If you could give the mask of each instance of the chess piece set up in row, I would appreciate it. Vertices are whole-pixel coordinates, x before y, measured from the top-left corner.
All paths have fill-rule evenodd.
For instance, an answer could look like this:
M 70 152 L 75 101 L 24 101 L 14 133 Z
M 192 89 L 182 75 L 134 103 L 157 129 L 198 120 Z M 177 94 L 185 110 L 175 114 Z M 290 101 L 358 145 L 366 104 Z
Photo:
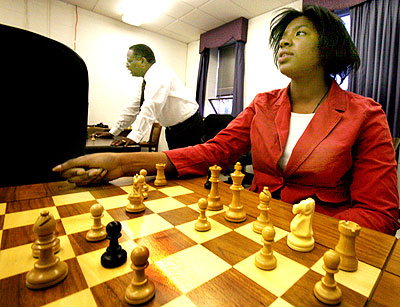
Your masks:
M 68 265 L 53 254 L 60 250 L 59 239 L 55 237 L 55 219 L 44 209 L 32 229 L 38 237 L 32 246 L 33 256 L 39 258 L 34 267 L 27 275 L 26 280 L 27 287 L 33 289 L 43 289 L 56 284 L 63 280 L 68 274 Z M 356 271 L 358 266 L 355 247 L 355 240 L 360 232 L 360 226 L 353 222 L 347 221 L 339 221 L 340 238 L 334 250 L 330 250 L 325 253 L 323 268 L 327 274 L 314 286 L 314 294 L 322 303 L 334 305 L 341 302 L 342 294 L 333 276 L 339 269 L 347 271 Z M 118 243 L 118 239 L 121 235 L 121 224 L 117 221 L 112 221 L 105 227 L 101 224 L 104 208 L 99 204 L 94 204 L 90 210 L 93 221 L 93 225 L 86 235 L 86 239 L 91 242 L 107 239 L 111 242 L 101 258 L 102 267 L 111 268 L 118 267 L 126 262 L 127 254 Z M 274 270 L 279 263 L 273 253 L 273 246 L 275 235 L 274 227 L 269 217 L 271 193 L 266 186 L 259 195 L 258 207 L 260 214 L 253 224 L 253 231 L 261 234 L 263 246 L 255 258 L 255 265 L 262 270 Z M 310 198 L 294 205 L 292 211 L 295 216 L 290 224 L 290 232 L 287 238 L 287 244 L 291 249 L 301 252 L 312 252 L 314 245 L 312 222 L 315 206 L 314 200 Z M 146 276 L 145 269 L 148 265 L 149 250 L 143 246 L 138 246 L 131 253 L 132 268 L 134 272 L 134 278 L 126 290 L 125 299 L 129 304 L 142 304 L 151 299 L 155 293 L 154 285 Z M 206 210 L 223 210 L 218 190 L 220 166 L 211 166 L 211 190 L 207 197 L 199 199 L 198 203 L 200 215 L 193 227 L 198 231 L 209 231 L 212 227 L 206 216 Z M 224 214 L 225 219 L 231 222 L 241 222 L 246 220 L 246 214 L 243 206 L 240 202 L 240 192 L 244 189 L 241 184 L 244 176 L 241 172 L 241 166 L 238 162 L 235 166 L 235 172 L 231 174 L 233 183 L 230 188 L 232 192 L 232 200 Z M 129 202 L 126 208 L 126 212 L 140 212 L 146 210 L 143 201 L 148 195 L 148 187 L 145 182 L 146 171 L 142 170 L 133 179 L 133 188 L 128 198 Z M 154 184 L 159 187 L 167 184 L 164 173 L 165 164 L 157 164 L 157 174 Z
M 323 261 L 323 268 L 326 274 L 321 280 L 315 284 L 314 293 L 317 299 L 326 304 L 331 305 L 335 305 L 340 303 L 342 299 L 342 293 L 334 278 L 334 274 L 341 270 L 351 272 L 357 271 L 358 267 L 358 260 L 356 254 L 355 241 L 360 232 L 361 228 L 357 223 L 341 220 L 338 224 L 338 228 L 340 235 L 339 240 L 334 249 L 329 250 L 324 254 Z M 255 256 L 255 265 L 262 270 L 274 270 L 278 264 L 276 258 L 273 254 L 273 246 L 275 235 L 274 227 L 269 217 L 270 208 L 269 204 L 271 197 L 268 187 L 264 187 L 263 191 L 259 195 L 259 204 L 257 208 L 261 211 L 257 219 L 253 224 L 253 231 L 262 235 L 262 240 L 263 246 L 259 253 Z M 287 245 L 292 249 L 299 252 L 311 252 L 314 248 L 314 241 L 312 225 L 312 221 L 315 209 L 315 202 L 311 197 L 292 206 L 292 213 L 295 215 L 290 224 L 290 232 L 287 237 Z M 208 230 L 211 228 L 206 216 L 206 210 L 220 210 L 223 206 L 220 202 L 218 191 L 219 173 L 222 169 L 217 166 L 210 167 L 210 177 L 211 189 L 207 199 L 202 199 L 198 202 L 201 214 L 195 225 L 195 229 L 201 231 Z M 235 171 L 231 175 L 233 183 L 230 188 L 232 191 L 232 200 L 227 209 L 224 216 L 227 221 L 234 222 L 243 222 L 246 218 L 246 214 L 243 206 L 240 202 L 240 193 L 243 189 L 241 183 L 244 177 L 241 171 L 241 166 L 239 162 L 235 166 Z
M 54 252 L 60 249 L 59 239 L 55 237 L 56 222 L 54 218 L 47 210 L 43 210 L 33 227 L 34 233 L 38 236 L 32 247 L 34 257 L 38 256 L 38 261 L 34 264 L 34 268 L 26 275 L 26 287 L 36 290 L 50 287 L 64 280 L 68 274 L 68 265 L 57 257 Z M 149 250 L 143 246 L 136 246 L 131 253 L 132 269 L 135 274 L 125 292 L 125 300 L 130 304 L 141 304 L 148 301 L 154 296 L 155 292 L 154 284 L 149 280 L 145 274 L 145 270 L 148 265 Z M 108 224 L 106 228 L 107 238 L 111 242 L 106 252 L 102 255 L 101 260 L 102 265 L 106 267 L 111 268 L 119 266 L 126 262 L 127 254 L 118 243 L 118 239 L 121 234 L 121 223 L 114 221 Z
M 39 259 L 34 263 L 34 268 L 27 273 L 25 285 L 29 288 L 35 290 L 48 288 L 64 280 L 68 274 L 68 265 L 57 256 L 55 255 L 60 249 L 60 240 L 55 236 L 56 224 L 54 217 L 50 214 L 48 210 L 42 210 L 39 217 L 33 226 L 33 230 L 37 238 L 32 245 L 32 256 Z M 97 242 L 105 239 L 109 239 L 109 245 L 101 257 L 101 265 L 106 268 L 114 268 L 120 266 L 126 262 L 127 258 L 127 252 L 119 245 L 118 240 L 121 236 L 122 227 L 120 222 L 114 221 L 108 223 L 106 227 L 102 225 L 101 220 L 104 210 L 103 206 L 97 203 L 91 206 L 90 211 L 93 224 L 90 229 L 86 234 L 86 240 L 90 242 Z M 134 273 L 134 276 L 125 293 L 125 301 L 129 304 L 135 305 L 144 303 L 150 300 L 155 294 L 155 288 L 153 283 L 146 277 L 145 270 L 148 265 L 149 252 L 147 248 L 143 246 L 137 246 L 131 253 L 130 257 L 132 262 L 131 267 Z M 145 184 L 146 170 L 141 170 L 140 173 L 133 178 L 133 188 L 128 198 L 129 202 L 126 207 L 126 212 L 140 212 L 145 210 L 143 203 L 143 199 L 147 197 L 148 186 Z M 165 164 L 157 164 L 157 175 L 154 184 L 158 186 L 163 186 L 167 184 L 164 172 Z

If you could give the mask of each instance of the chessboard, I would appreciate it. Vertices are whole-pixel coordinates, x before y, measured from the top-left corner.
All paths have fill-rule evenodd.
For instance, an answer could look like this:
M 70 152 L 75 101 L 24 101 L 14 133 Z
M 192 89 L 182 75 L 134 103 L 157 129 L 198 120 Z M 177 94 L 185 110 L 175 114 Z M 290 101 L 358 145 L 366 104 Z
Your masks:
M 129 213 L 125 210 L 133 185 L 126 181 L 94 187 L 77 187 L 66 182 L 58 182 L 10 188 L 0 188 L 0 306 L 128 306 L 124 299 L 125 292 L 133 277 L 130 254 L 137 245 L 146 246 L 150 253 L 146 276 L 155 284 L 155 296 L 145 306 L 326 306 L 313 295 L 314 285 L 326 274 L 322 267 L 324 253 L 335 246 L 339 237 L 337 230 L 338 220 L 315 213 L 314 222 L 315 246 L 311 252 L 298 252 L 290 249 L 286 242 L 292 216 L 291 205 L 271 199 L 270 215 L 276 234 L 272 248 L 277 261 L 277 267 L 269 272 L 255 267 L 255 258 L 263 246 L 261 235 L 253 232 L 253 224 L 259 213 L 257 207 L 259 200 L 258 194 L 243 190 L 240 195 L 247 214 L 245 221 L 236 223 L 228 222 L 224 217 L 224 212 L 232 198 L 230 185 L 220 183 L 220 193 L 224 208 L 218 211 L 206 211 L 212 229 L 203 232 L 195 231 L 194 225 L 199 216 L 198 199 L 206 197 L 210 191 L 204 188 L 205 177 L 180 180 L 168 180 L 167 186 L 157 187 L 148 180 L 149 189 L 145 212 Z M 367 304 L 379 282 L 383 267 L 395 242 L 393 237 L 362 228 L 357 244 L 359 263 L 357 272 L 339 271 L 334 277 L 343 294 L 341 306 L 363 306 Z M 61 282 L 45 290 L 30 290 L 25 285 L 27 272 L 32 269 L 37 259 L 32 257 L 32 243 L 36 238 L 31 228 L 44 208 L 56 218 L 56 234 L 60 241 L 61 249 L 56 255 L 69 266 L 68 276 Z M 104 207 L 103 225 L 115 220 L 121 223 L 123 231 L 118 243 L 128 252 L 128 260 L 121 266 L 110 270 L 101 266 L 100 259 L 108 245 L 108 240 L 97 242 L 88 242 L 85 237 L 93 222 L 90 215 L 91 206 L 97 203 Z

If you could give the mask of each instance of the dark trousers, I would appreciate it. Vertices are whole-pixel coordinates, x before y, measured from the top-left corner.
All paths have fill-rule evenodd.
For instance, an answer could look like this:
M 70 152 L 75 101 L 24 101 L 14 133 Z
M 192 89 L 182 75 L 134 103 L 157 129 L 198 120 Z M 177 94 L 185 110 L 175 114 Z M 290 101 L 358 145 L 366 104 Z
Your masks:
M 183 122 L 165 129 L 166 139 L 169 149 L 181 148 L 184 147 L 191 146 L 202 143 L 203 131 L 204 123 L 203 125 L 203 120 L 199 112 L 196 112 L 195 114 Z

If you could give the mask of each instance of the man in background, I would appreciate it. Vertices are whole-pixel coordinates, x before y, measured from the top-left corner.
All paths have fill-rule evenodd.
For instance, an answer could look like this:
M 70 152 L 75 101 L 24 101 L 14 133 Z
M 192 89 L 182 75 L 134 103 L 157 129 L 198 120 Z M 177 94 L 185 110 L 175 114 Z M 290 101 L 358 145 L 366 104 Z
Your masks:
M 130 47 L 127 54 L 127 67 L 133 77 L 143 77 L 142 91 L 141 98 L 131 102 L 121 113 L 116 123 L 109 132 L 103 132 L 95 134 L 95 137 L 100 137 L 104 138 L 118 136 L 120 132 L 132 125 L 132 131 L 125 137 L 118 138 L 111 143 L 112 146 L 126 146 L 140 142 L 144 136 L 148 134 L 154 122 L 158 121 L 160 125 L 166 128 L 165 133 L 167 142 L 169 149 L 179 148 L 199 144 L 203 134 L 203 120 L 199 112 L 199 105 L 192 96 L 190 91 L 172 70 L 161 64 L 157 63 L 153 51 L 146 45 L 142 44 L 138 44 Z

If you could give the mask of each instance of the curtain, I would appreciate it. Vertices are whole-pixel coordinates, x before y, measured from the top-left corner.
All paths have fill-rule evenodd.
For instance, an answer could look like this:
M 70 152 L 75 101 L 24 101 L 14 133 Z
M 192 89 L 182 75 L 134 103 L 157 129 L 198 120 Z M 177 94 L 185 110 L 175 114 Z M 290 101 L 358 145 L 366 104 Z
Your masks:
M 207 76 L 208 72 L 209 60 L 210 53 L 208 48 L 205 48 L 201 54 L 198 73 L 196 92 L 196 101 L 198 102 L 199 106 L 200 113 L 203 117 L 204 104 L 206 92 Z
M 245 42 L 241 41 L 237 41 L 235 44 L 235 65 L 234 78 L 233 95 L 232 114 L 235 118 L 243 109 L 243 102 L 244 80 L 244 58 Z
M 399 1 L 383 0 L 371 0 L 360 5 L 350 8 L 351 26 L 351 36 L 358 50 L 361 60 L 361 65 L 359 71 L 349 76 L 349 90 L 358 94 L 369 97 L 380 103 L 386 114 L 391 132 L 393 137 L 400 137 L 400 57 L 399 53 L 400 35 L 400 6 Z
M 303 5 L 312 4 L 321 6 L 333 11 L 333 10 L 337 10 L 348 9 L 348 8 L 359 4 L 367 1 L 369 0 L 303 0 Z

